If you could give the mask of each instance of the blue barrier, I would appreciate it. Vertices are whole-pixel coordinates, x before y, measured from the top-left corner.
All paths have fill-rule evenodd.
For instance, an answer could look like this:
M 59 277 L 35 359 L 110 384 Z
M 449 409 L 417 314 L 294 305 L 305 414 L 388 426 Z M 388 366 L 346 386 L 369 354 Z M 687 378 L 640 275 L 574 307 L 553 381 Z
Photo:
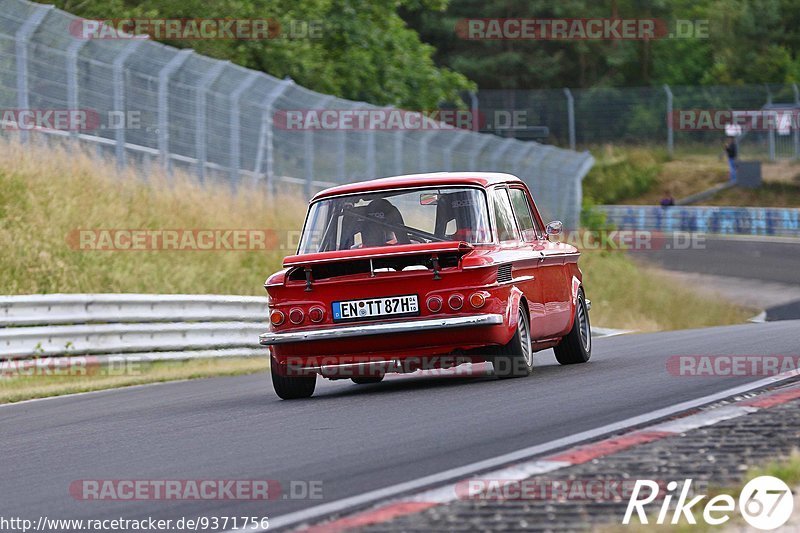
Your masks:
M 800 236 L 800 209 L 791 208 L 724 207 L 702 206 L 673 206 L 669 207 L 628 205 L 608 205 L 595 207 L 599 211 L 606 214 L 608 224 L 622 230 L 646 230 L 668 232 L 692 232 L 722 234 L 749 235 Z

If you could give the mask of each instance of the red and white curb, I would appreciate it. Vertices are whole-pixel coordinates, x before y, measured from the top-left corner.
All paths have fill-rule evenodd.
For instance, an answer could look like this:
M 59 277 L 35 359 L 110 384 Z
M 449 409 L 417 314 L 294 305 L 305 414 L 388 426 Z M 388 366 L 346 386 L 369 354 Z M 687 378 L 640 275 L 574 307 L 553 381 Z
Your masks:
M 319 521 L 330 515 L 346 512 L 348 508 L 367 505 L 382 500 L 377 506 L 327 522 L 301 528 L 304 533 L 334 533 L 388 521 L 400 516 L 418 513 L 460 499 L 457 487 L 468 481 L 471 475 L 479 473 L 483 479 L 522 480 L 568 467 L 581 464 L 634 447 L 742 416 L 800 398 L 800 382 L 731 403 L 698 411 L 698 408 L 735 396 L 778 384 L 799 375 L 796 371 L 755 382 L 603 427 L 441 473 L 289 514 L 270 520 L 270 529 L 297 527 L 315 520 Z M 581 442 L 626 430 L 630 431 L 585 444 Z M 439 486 L 401 497 L 392 497 L 436 484 Z M 492 467 L 510 463 L 520 461 L 490 472 Z

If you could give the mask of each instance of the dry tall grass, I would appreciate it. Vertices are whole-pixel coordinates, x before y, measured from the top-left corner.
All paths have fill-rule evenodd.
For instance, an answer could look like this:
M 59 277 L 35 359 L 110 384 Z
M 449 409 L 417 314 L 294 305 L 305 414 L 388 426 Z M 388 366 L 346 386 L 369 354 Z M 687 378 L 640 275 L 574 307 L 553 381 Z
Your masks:
M 296 234 L 302 223 L 306 204 L 288 193 L 271 200 L 262 192 L 244 188 L 236 195 L 226 186 L 199 186 L 192 177 L 177 172 L 170 178 L 157 170 L 145 182 L 129 171 L 118 172 L 113 162 L 100 160 L 72 146 L 52 147 L 21 145 L 0 139 L 0 294 L 20 294 L 66 292 L 112 292 L 264 294 L 262 285 L 266 276 L 278 268 L 283 256 L 293 252 L 290 233 Z M 593 324 L 648 331 L 741 322 L 748 317 L 748 311 L 727 303 L 694 294 L 690 288 L 677 286 L 654 270 L 644 270 L 621 253 L 590 252 L 581 259 L 589 296 L 593 302 Z M 76 229 L 223 229 L 275 229 L 280 247 L 266 251 L 78 251 L 67 243 L 67 234 Z
M 305 210 L 304 202 L 294 197 L 280 196 L 272 200 L 261 191 L 243 187 L 237 195 L 224 186 L 199 186 L 194 177 L 178 172 L 169 177 L 158 168 L 143 181 L 131 171 L 118 171 L 112 162 L 100 159 L 72 145 L 58 147 L 23 145 L 7 140 L 0 141 L 0 294 L 19 294 L 66 292 L 135 292 L 264 294 L 262 284 L 267 275 L 279 267 L 282 256 L 291 253 L 289 231 L 296 231 L 301 225 Z M 270 229 L 275 231 L 281 248 L 264 251 L 78 251 L 67 243 L 67 234 L 76 229 Z

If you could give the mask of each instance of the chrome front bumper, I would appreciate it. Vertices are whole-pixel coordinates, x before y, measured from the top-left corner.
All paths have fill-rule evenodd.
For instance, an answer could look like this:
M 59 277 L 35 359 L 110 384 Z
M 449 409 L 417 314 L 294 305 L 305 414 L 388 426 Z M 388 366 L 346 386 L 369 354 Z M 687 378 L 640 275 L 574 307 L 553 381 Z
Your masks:
M 369 324 L 327 327 L 323 329 L 285 332 L 267 332 L 260 335 L 259 340 L 261 345 L 272 345 L 323 340 L 332 340 L 345 338 L 414 332 L 475 326 L 495 325 L 503 323 L 503 316 L 499 314 L 482 314 L 478 315 L 431 319 L 418 319 L 376 324 Z

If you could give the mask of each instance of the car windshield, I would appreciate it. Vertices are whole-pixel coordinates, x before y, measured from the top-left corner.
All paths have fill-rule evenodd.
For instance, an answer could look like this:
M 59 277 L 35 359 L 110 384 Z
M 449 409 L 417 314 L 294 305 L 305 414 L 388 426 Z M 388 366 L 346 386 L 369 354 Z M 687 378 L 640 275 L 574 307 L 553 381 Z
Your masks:
M 488 220 L 486 198 L 483 190 L 472 188 L 430 188 L 426 189 L 382 191 L 323 199 L 311 205 L 298 251 L 299 254 L 380 246 L 449 241 L 464 241 L 470 243 L 483 243 L 491 240 Z

